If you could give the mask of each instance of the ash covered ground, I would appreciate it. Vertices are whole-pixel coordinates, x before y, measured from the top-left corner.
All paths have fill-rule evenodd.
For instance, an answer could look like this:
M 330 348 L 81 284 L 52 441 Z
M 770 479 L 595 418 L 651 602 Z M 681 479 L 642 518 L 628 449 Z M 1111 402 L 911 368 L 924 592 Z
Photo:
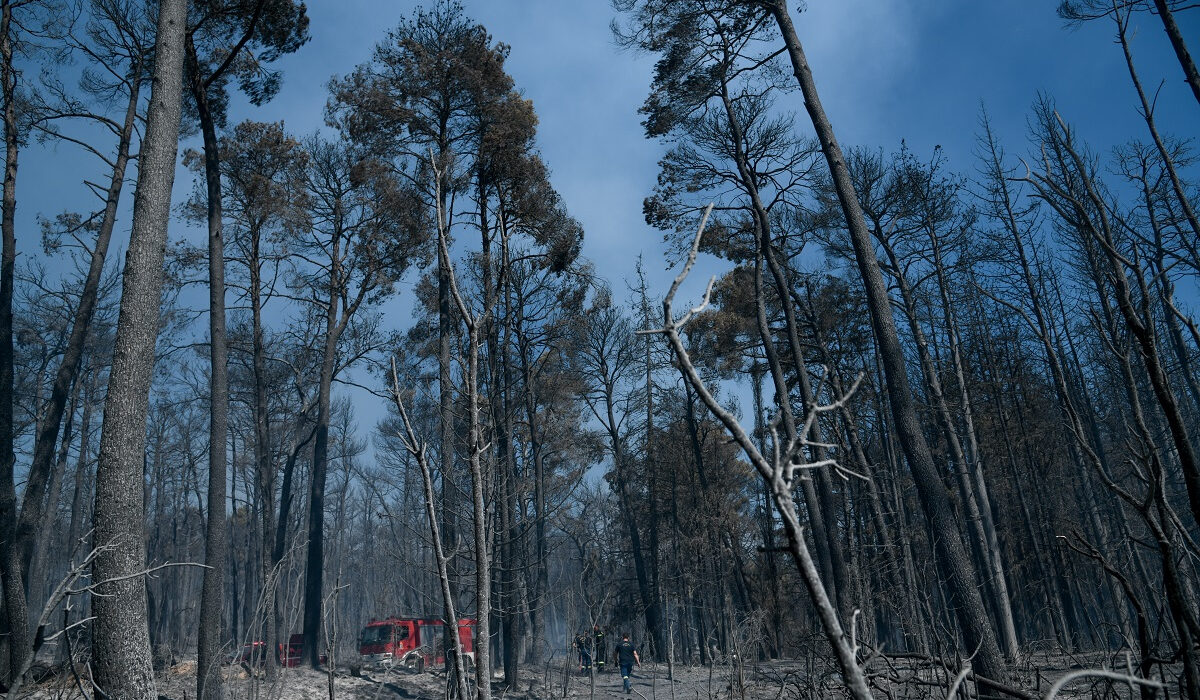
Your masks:
M 846 697 L 837 670 L 821 658 L 702 666 L 675 665 L 670 676 L 666 664 L 647 663 L 635 669 L 630 696 L 624 693 L 620 675 L 614 670 L 593 674 L 579 673 L 576 664 L 565 665 L 561 656 L 538 667 L 523 666 L 517 689 L 502 689 L 498 672 L 492 689 L 495 700 L 590 700 L 625 697 L 637 700 L 801 700 Z M 223 667 L 227 700 L 440 700 L 445 698 L 446 677 L 440 669 L 420 673 L 339 666 L 333 671 L 298 668 L 280 668 L 278 680 L 270 683 L 261 671 L 237 666 Z M 907 699 L 944 698 L 957 673 L 908 660 L 874 659 L 867 665 L 876 698 Z M 1054 680 L 1069 672 L 1097 668 L 1123 669 L 1120 657 L 1055 655 L 1028 656 L 1012 671 L 1011 688 L 1029 699 L 1044 697 Z M 80 687 L 88 688 L 85 667 L 79 678 L 70 673 L 49 674 L 26 688 L 27 697 L 43 700 L 64 700 L 81 698 Z M 160 672 L 157 687 L 160 700 L 195 700 L 195 663 L 189 659 Z M 1128 686 L 1100 679 L 1079 679 L 1059 694 L 1058 698 L 1081 698 L 1114 692 L 1124 698 L 1129 692 Z

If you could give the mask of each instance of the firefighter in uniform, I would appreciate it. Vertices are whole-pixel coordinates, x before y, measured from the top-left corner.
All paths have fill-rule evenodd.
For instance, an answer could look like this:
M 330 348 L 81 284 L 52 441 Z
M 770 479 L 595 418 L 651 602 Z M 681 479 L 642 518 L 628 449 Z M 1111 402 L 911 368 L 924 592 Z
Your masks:
M 591 642 L 584 633 L 581 632 L 576 635 L 573 642 L 573 646 L 578 650 L 580 667 L 580 672 L 589 671 L 591 668 L 591 655 L 590 650 Z
M 602 628 L 597 625 L 593 625 L 594 647 L 594 653 L 598 672 L 604 672 L 605 668 L 606 645 L 605 640 L 605 634 Z
M 630 641 L 628 633 L 622 635 L 622 641 L 615 648 L 615 654 L 620 670 L 622 676 L 625 693 L 630 695 L 631 691 L 631 684 L 630 677 L 632 674 L 632 669 L 635 664 L 640 665 L 640 659 L 633 643 Z

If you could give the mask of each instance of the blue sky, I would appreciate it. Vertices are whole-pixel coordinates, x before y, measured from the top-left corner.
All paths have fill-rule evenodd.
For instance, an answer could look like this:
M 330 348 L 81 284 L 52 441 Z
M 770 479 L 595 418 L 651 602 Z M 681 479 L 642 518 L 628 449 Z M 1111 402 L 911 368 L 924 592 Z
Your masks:
M 902 138 L 921 154 L 940 143 L 946 150 L 953 168 L 970 171 L 979 106 L 985 104 L 1010 153 L 1026 152 L 1026 114 L 1040 90 L 1055 96 L 1065 117 L 1079 125 L 1082 135 L 1102 150 L 1144 131 L 1110 21 L 1095 22 L 1079 29 L 1067 29 L 1054 13 L 1055 0 L 988 2 L 941 0 L 815 0 L 796 18 L 823 100 L 843 144 L 896 148 Z M 647 93 L 653 57 L 620 51 L 608 31 L 614 13 L 607 0 L 466 0 L 467 12 L 512 49 L 508 69 L 539 115 L 539 145 L 570 211 L 585 224 L 584 254 L 621 290 L 620 279 L 632 276 L 636 253 L 645 253 L 650 271 L 665 270 L 661 234 L 648 228 L 641 217 L 641 202 L 652 186 L 663 146 L 644 139 L 636 111 Z M 398 0 L 310 0 L 312 42 L 280 63 L 286 74 L 284 89 L 271 105 L 242 112 L 259 120 L 284 120 L 289 128 L 303 133 L 320 126 L 324 98 L 321 87 L 331 74 L 344 74 L 369 57 L 372 46 L 417 4 Z M 1168 80 L 1160 98 L 1159 117 L 1166 132 L 1194 133 L 1200 116 L 1156 17 L 1138 16 L 1134 50 L 1146 86 Z M 1200 51 L 1200 11 L 1179 17 L 1196 51 Z M 793 92 L 791 109 L 802 111 L 799 95 Z M 670 281 L 665 273 L 658 284 L 663 290 Z
M 842 144 L 896 148 L 902 138 L 921 155 L 938 143 L 945 148 L 952 168 L 973 171 L 973 149 L 979 106 L 986 103 L 996 130 L 1010 153 L 1026 153 L 1026 115 L 1040 90 L 1055 96 L 1062 113 L 1101 152 L 1132 136 L 1146 138 L 1111 23 L 1105 20 L 1070 30 L 1054 15 L 1055 0 L 964 1 L 944 0 L 813 0 L 796 21 L 826 107 Z M 644 140 L 636 111 L 647 91 L 653 58 L 618 50 L 608 28 L 614 13 L 607 0 L 465 0 L 466 12 L 512 49 L 507 68 L 519 87 L 533 102 L 540 120 L 538 143 L 569 209 L 585 226 L 584 253 L 619 292 L 633 272 L 637 253 L 644 253 L 657 291 L 669 285 L 661 235 L 643 222 L 640 204 L 654 182 L 662 145 Z M 312 42 L 277 64 L 285 71 L 284 88 L 273 102 L 261 108 L 236 104 L 230 119 L 283 120 L 289 130 L 302 134 L 321 127 L 326 81 L 368 59 L 372 46 L 418 4 L 404 0 L 309 0 Z M 34 144 L 24 152 L 18 189 L 19 251 L 24 256 L 40 255 L 34 216 L 91 205 L 78 177 L 95 166 L 69 145 L 47 150 Z M 1160 129 L 1180 135 L 1195 135 L 1200 116 L 1156 17 L 1144 14 L 1135 18 L 1134 50 L 1143 83 L 1152 88 L 1166 80 L 1159 102 Z M 1178 17 L 1194 52 L 1200 53 L 1200 11 Z M 177 199 L 191 191 L 192 176 L 181 169 L 176 187 Z M 114 253 L 123 252 L 129 226 L 125 215 L 114 241 Z M 175 221 L 172 236 L 192 235 L 184 222 Z M 708 260 L 697 276 L 720 271 L 721 266 Z M 391 303 L 406 310 L 410 303 L 404 292 Z M 376 411 L 368 408 L 358 417 L 369 426 Z M 803 111 L 798 93 L 789 108 Z

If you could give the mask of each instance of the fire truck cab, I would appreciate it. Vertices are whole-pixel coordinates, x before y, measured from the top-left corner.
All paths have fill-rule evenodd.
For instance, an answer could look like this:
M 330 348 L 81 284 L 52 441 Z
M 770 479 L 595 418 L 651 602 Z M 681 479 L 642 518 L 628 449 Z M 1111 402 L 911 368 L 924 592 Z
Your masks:
M 437 618 L 412 618 L 390 617 L 382 620 L 371 620 L 362 630 L 359 637 L 359 652 L 363 664 L 368 666 L 401 667 L 421 672 L 428 666 L 444 664 L 442 645 L 443 621 Z M 457 624 L 459 639 L 466 661 L 474 664 L 474 644 L 473 635 L 476 621 L 472 619 L 460 619 Z

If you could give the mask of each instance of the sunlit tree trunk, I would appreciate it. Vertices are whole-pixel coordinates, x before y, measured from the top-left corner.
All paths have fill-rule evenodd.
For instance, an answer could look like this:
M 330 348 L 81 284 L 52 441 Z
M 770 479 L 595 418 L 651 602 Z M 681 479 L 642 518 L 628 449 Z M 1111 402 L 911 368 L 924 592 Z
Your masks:
M 93 580 L 98 589 L 91 602 L 96 619 L 92 629 L 92 678 L 110 700 L 156 700 L 147 624 L 145 584 L 139 573 L 145 568 L 143 478 L 146 416 L 156 343 L 165 246 L 180 120 L 187 0 L 162 0 L 159 6 L 154 75 L 145 136 L 141 145 L 132 230 L 125 263 L 122 294 L 97 467 L 93 540 L 99 551 L 93 563 Z

